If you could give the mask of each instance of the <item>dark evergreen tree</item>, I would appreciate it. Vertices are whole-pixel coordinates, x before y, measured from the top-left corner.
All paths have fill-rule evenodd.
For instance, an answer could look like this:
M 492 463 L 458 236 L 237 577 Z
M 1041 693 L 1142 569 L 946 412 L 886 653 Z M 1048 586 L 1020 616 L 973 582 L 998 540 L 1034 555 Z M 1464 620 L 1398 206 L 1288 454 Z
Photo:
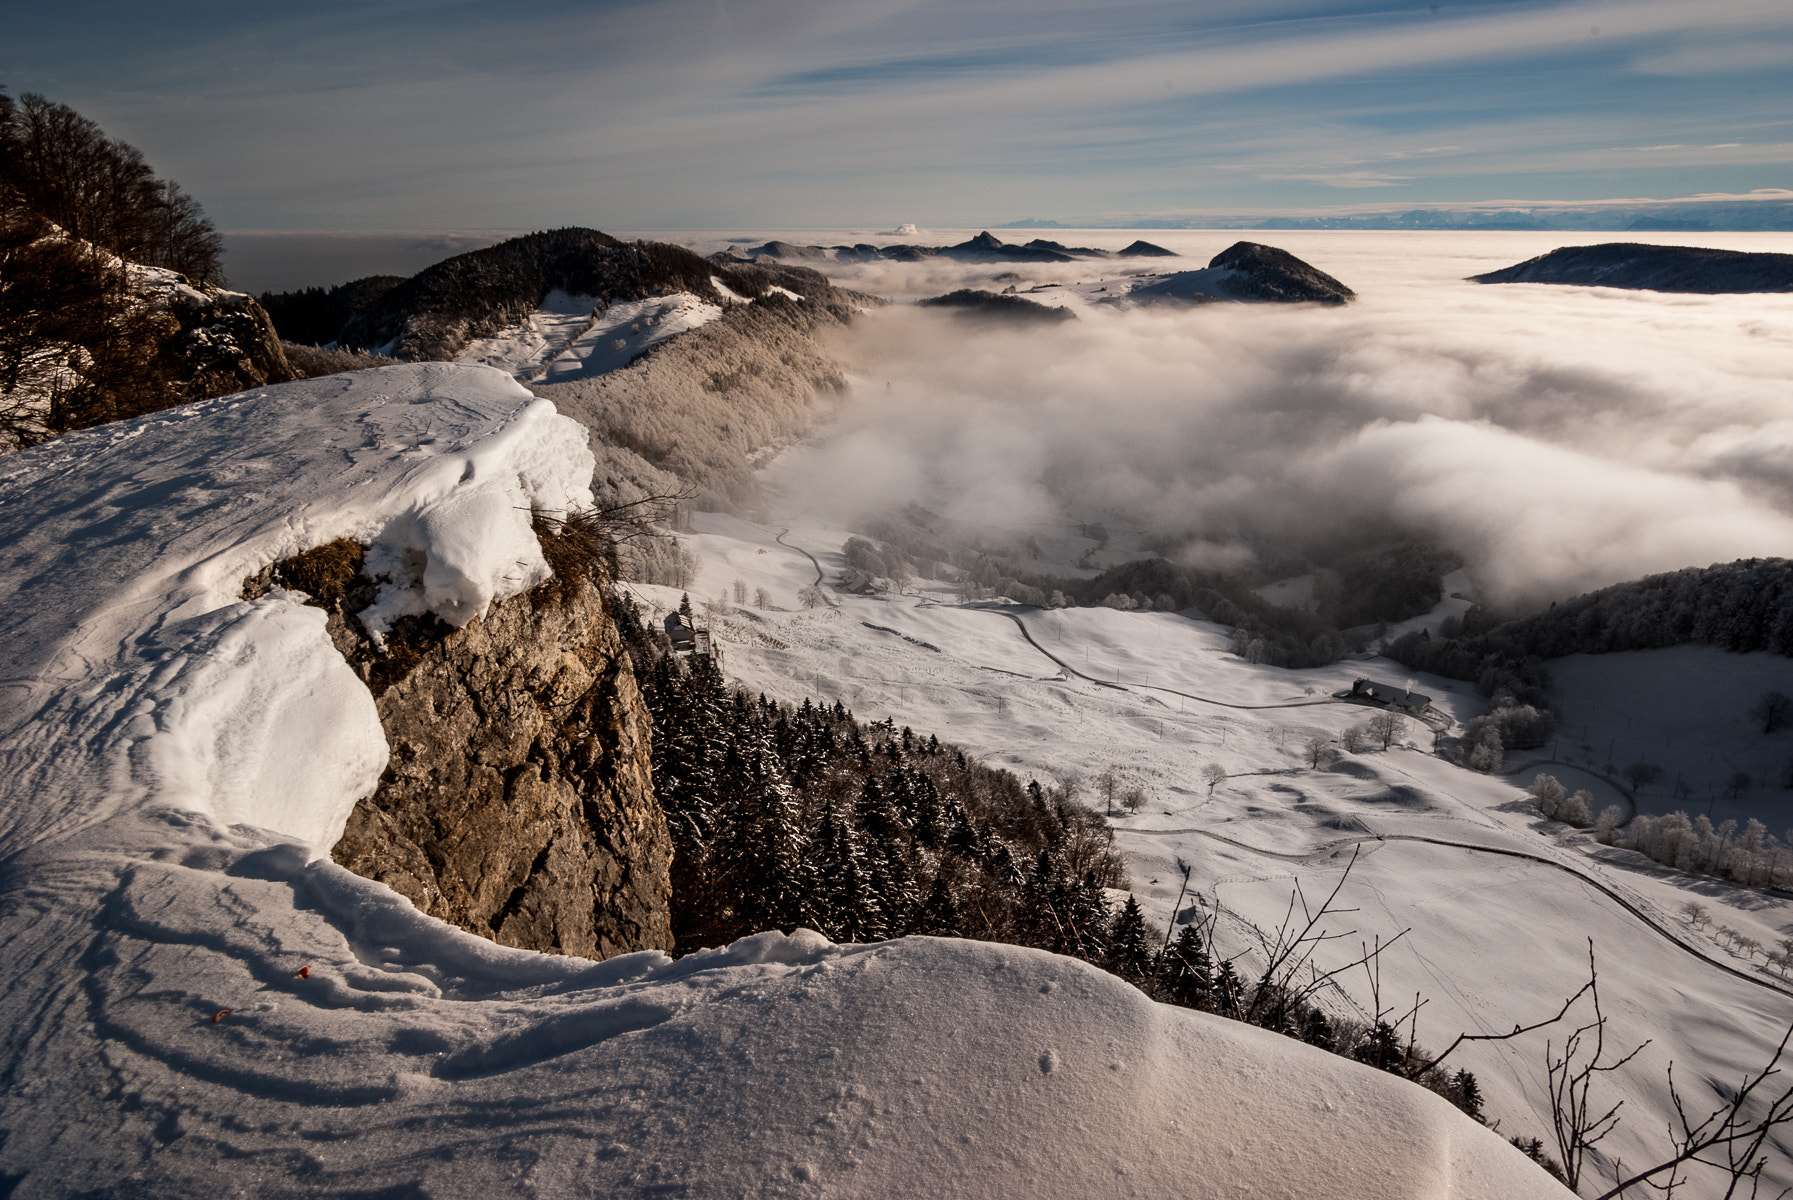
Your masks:
M 1462 1111 L 1479 1122 L 1483 1120 L 1483 1099 L 1476 1076 L 1464 1069 L 1460 1069 L 1451 1078 L 1450 1097 Z
M 1152 937 L 1136 899 L 1130 894 L 1120 913 L 1115 919 L 1108 940 L 1104 965 L 1110 971 L 1138 985 L 1148 979 L 1152 970 L 1154 946 Z
M 1337 1040 L 1336 1033 L 1330 1021 L 1323 1012 L 1316 1008 L 1308 1008 L 1302 1025 L 1300 1036 L 1302 1041 L 1330 1052 L 1337 1052 Z
M 1158 980 L 1158 996 L 1167 1002 L 1195 1009 L 1211 1008 L 1214 983 L 1212 965 L 1197 925 L 1185 925 L 1170 948 L 1161 967 Z
M 963 926 L 960 911 L 949 882 L 944 873 L 936 876 L 928 896 L 916 918 L 910 932 L 922 935 L 953 937 L 961 936 Z

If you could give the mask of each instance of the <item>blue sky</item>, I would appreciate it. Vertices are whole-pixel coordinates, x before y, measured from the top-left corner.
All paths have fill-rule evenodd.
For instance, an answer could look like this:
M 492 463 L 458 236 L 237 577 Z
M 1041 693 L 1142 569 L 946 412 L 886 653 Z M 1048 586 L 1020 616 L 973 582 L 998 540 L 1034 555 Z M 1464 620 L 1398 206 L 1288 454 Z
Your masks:
M 1339 206 L 1673 197 L 1793 186 L 1793 7 L 1784 0 L 1616 0 L 1599 3 L 1348 4 L 1306 0 L 1080 3 L 1009 0 L 657 0 L 634 3 L 476 3 L 454 0 L 288 3 L 12 3 L 0 30 L 0 84 L 66 101 L 143 149 L 158 170 L 184 183 L 223 228 L 510 229 L 577 223 L 624 228 L 986 225 L 1027 216 L 1098 222 L 1204 213 L 1306 213 Z

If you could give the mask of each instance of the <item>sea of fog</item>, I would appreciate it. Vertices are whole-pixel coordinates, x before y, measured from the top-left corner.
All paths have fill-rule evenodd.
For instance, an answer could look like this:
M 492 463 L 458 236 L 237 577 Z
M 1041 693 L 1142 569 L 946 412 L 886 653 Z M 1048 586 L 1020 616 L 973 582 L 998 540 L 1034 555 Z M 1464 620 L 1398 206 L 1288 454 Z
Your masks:
M 1313 554 L 1409 532 L 1455 550 L 1487 596 L 1509 605 L 1532 605 L 1647 573 L 1754 556 L 1793 556 L 1793 295 L 1696 296 L 1552 285 L 1478 285 L 1465 278 L 1573 243 L 1626 240 L 1793 252 L 1793 234 L 1646 234 L 1000 230 L 1000 236 L 1117 249 L 1140 235 L 1185 258 L 1034 264 L 824 264 L 836 283 L 900 300 L 870 314 L 841 343 L 856 383 L 837 420 L 773 470 L 798 505 L 845 519 L 915 503 L 999 533 L 1099 520 L 1136 529 L 1195 565 L 1265 565 L 1278 548 Z M 1359 298 L 1347 307 L 1220 304 L 1170 310 L 1079 304 L 1078 320 L 1043 328 L 995 329 L 899 302 L 968 286 L 994 289 L 1103 280 L 1119 290 L 1128 272 L 1191 269 L 1242 237 L 1280 246 L 1348 284 Z M 929 230 L 912 237 L 842 230 L 777 234 L 793 243 L 951 244 L 978 231 Z M 762 234 L 657 232 L 703 252 L 764 240 Z

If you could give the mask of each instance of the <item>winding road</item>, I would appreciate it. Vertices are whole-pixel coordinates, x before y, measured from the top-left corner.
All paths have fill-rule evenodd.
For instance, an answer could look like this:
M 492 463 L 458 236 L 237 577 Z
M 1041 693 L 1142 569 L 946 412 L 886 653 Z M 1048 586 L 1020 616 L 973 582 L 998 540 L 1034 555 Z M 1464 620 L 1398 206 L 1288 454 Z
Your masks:
M 1523 851 L 1418 835 L 1390 834 L 1343 838 L 1312 851 L 1296 854 L 1278 852 L 1251 845 L 1201 828 L 1161 829 L 1114 828 L 1114 832 L 1139 836 L 1198 835 L 1260 856 L 1294 862 L 1308 863 L 1327 857 L 1343 847 L 1375 842 L 1413 842 L 1518 859 L 1543 865 L 1568 874 L 1605 895 L 1646 926 L 1685 952 L 1712 967 L 1771 991 L 1793 998 L 1793 989 L 1736 968 L 1715 958 L 1684 940 L 1609 885 L 1565 863 Z
M 1561 861 L 1524 851 L 1411 834 L 1371 834 L 1341 839 L 1318 849 L 1298 854 L 1283 853 L 1254 846 L 1201 828 L 1147 829 L 1115 828 L 1116 833 L 1140 836 L 1197 835 L 1261 856 L 1295 862 L 1312 862 L 1330 855 L 1342 847 L 1367 843 L 1413 842 L 1528 861 L 1568 874 L 1613 901 L 1647 928 L 1706 965 L 1767 990 L 1793 999 L 1793 989 L 1727 964 L 1687 942 L 1610 885 Z M 1007 618 L 1015 624 L 1028 644 L 1070 676 L 1116 691 L 1128 692 L 1134 689 L 1089 675 L 1057 656 L 1036 640 L 1024 621 L 1012 611 L 984 605 L 969 606 Z M 1264 710 L 1353 703 L 1341 696 L 1267 704 L 1245 704 L 1218 700 L 1157 685 L 1143 685 L 1147 690 L 1163 692 L 1205 704 L 1235 710 Z M 1536 760 L 1502 771 L 1505 775 L 1549 765 L 1587 771 L 1575 764 L 1550 760 Z M 804 554 L 816 568 L 818 590 L 824 578 L 822 567 L 810 552 L 785 541 L 786 528 L 774 539 L 780 544 Z M 1427 714 L 1419 718 L 1436 730 L 1448 730 L 1455 721 L 1442 714 Z M 1622 793 L 1636 815 L 1635 799 L 1623 787 L 1590 770 Z M 837 605 L 823 593 L 830 606 Z
M 1245 704 L 1222 701 L 1157 685 L 1140 685 L 1146 690 L 1163 692 L 1201 703 L 1237 710 L 1261 710 L 1358 703 L 1344 697 L 1330 696 L 1316 699 L 1265 704 Z M 1098 678 L 1078 670 L 1048 650 L 1036 640 L 1024 622 L 1015 614 L 1006 610 L 982 605 L 968 606 L 1006 617 L 1014 623 L 1031 646 L 1069 674 L 1102 687 L 1125 692 L 1134 690 L 1126 686 Z M 1416 716 L 1430 727 L 1441 728 L 1433 722 L 1442 721 L 1446 730 L 1454 722 L 1440 714 L 1425 714 Z M 1389 711 L 1380 705 L 1359 704 L 1380 711 Z
M 777 543 L 802 554 L 811 562 L 816 572 L 815 587 L 829 607 L 838 609 L 838 605 L 822 587 L 825 576 L 823 568 L 815 556 L 805 549 L 789 543 L 784 540 L 790 529 L 786 526 L 774 537 Z

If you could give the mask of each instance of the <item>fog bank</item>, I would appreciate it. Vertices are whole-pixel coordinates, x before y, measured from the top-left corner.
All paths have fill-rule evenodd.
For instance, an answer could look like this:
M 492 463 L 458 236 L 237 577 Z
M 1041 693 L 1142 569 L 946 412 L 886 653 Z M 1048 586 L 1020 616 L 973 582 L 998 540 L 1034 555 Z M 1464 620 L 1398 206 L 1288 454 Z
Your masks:
M 1187 558 L 1219 563 L 1262 562 L 1275 547 L 1322 556 L 1346 543 L 1411 531 L 1457 551 L 1494 601 L 1526 606 L 1655 571 L 1793 550 L 1793 296 L 1700 297 L 1537 285 L 1471 285 L 1462 276 L 1549 250 L 1563 234 L 1262 234 L 1360 291 L 1350 308 L 1214 305 L 1193 309 L 1079 308 L 1080 320 L 1046 329 L 995 330 L 906 305 L 869 314 L 840 348 L 863 376 L 840 420 L 773 472 L 799 503 L 849 519 L 915 503 L 1003 534 L 1100 519 L 1148 533 Z M 1120 275 L 1115 264 L 959 268 L 934 260 L 904 276 L 900 263 L 829 271 L 849 286 L 911 295 L 1020 275 L 1018 283 Z M 1154 235 L 1202 263 L 1236 234 Z M 1787 250 L 1793 237 L 1727 235 L 1742 248 Z

